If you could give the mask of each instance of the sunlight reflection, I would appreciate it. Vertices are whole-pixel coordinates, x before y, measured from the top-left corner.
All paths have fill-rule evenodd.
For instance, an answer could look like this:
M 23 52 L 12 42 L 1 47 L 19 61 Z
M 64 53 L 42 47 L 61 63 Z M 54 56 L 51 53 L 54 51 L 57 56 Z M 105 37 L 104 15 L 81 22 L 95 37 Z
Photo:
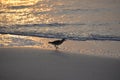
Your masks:
M 39 0 L 2 0 L 1 2 L 2 4 L 15 5 L 13 6 L 20 5 L 32 5 L 38 2 Z M 41 1 L 43 0 L 40 0 Z
M 25 1 L 21 0 L 3 0 L 1 1 L 2 5 L 0 6 L 0 11 L 4 13 L 1 13 L 0 16 L 0 20 L 3 22 L 0 22 L 1 25 L 6 25 L 21 24 L 34 24 L 41 23 L 39 24 L 44 23 L 49 23 L 53 21 L 53 19 L 50 13 L 49 15 L 49 12 L 53 10 L 54 10 L 53 5 L 48 2 L 48 0 L 24 0 Z

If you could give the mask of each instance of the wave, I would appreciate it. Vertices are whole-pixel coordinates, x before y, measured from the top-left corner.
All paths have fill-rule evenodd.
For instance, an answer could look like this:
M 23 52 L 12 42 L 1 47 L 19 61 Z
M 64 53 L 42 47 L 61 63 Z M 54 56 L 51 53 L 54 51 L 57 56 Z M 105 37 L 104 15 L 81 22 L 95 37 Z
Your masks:
M 9 9 L 22 9 L 32 7 L 34 5 L 28 5 L 26 6 L 11 6 L 7 8 Z
M 75 23 L 71 24 L 73 23 L 69 24 L 71 23 L 52 23 L 48 24 L 27 24 L 19 25 L 21 24 L 7 25 L 6 26 L 2 25 L 0 27 L 0 34 L 10 34 L 17 35 L 32 36 L 42 37 L 55 38 L 66 38 L 72 40 L 86 41 L 87 40 L 98 40 L 105 41 L 103 40 L 116 41 L 120 41 L 120 36 L 118 36 L 120 35 L 116 36 L 113 34 L 106 35 L 106 31 L 104 34 L 99 33 L 98 35 L 97 32 L 95 33 L 88 32 L 88 30 L 85 30 L 87 28 L 83 29 L 86 31 L 83 32 L 87 34 L 83 35 L 85 34 L 82 35 L 79 30 L 77 30 L 78 29 L 82 29 L 84 26 L 85 25 L 93 25 L 91 26 L 98 25 L 100 26 L 103 25 L 101 26 L 105 25 L 109 25 L 109 23 L 96 23 L 92 24 L 78 23 L 80 24 Z M 69 29 L 67 33 L 67 30 L 65 31 L 63 30 L 67 28 L 58 28 L 61 27 L 70 27 L 68 26 L 73 26 L 75 29 L 76 27 L 76 31 L 78 32 L 76 32 L 73 34 L 68 33 L 71 31 L 69 31 Z M 47 27 L 52 28 L 49 30 L 44 32 L 44 29 L 47 29 L 44 27 Z M 115 22 L 111 24 L 119 23 L 120 22 Z M 55 31 L 56 30 L 60 30 L 58 29 L 62 30 L 64 31 Z M 44 28 L 42 32 L 42 30 L 41 26 L 42 27 Z M 57 29 L 55 28 L 53 27 L 57 27 Z M 54 30 L 52 31 L 50 30 Z M 79 28 L 78 27 L 79 25 Z M 96 29 L 97 31 L 97 28 Z
M 110 11 L 112 9 L 104 8 L 94 8 L 96 9 L 92 8 L 94 9 L 84 8 L 86 9 L 82 8 L 77 8 L 73 9 L 67 8 L 69 9 L 62 9 L 65 11 Z
M 87 25 L 85 23 L 75 24 L 63 23 L 51 23 L 45 24 L 47 23 L 43 24 L 24 24 L 22 25 L 18 24 L 12 25 L 0 26 L 1 30 L 3 28 L 11 27 L 10 28 L 14 27 L 12 28 L 18 27 L 16 28 L 21 27 L 35 27 L 33 26 L 42 27 L 47 27 L 56 26 L 54 27 L 62 26 L 75 25 Z
M 0 28 L 2 28 L 0 29 L 9 27 L 12 28 L 25 27 L 36 27 L 34 26 L 41 27 L 57 27 L 61 26 L 62 27 L 71 25 L 69 26 L 81 26 L 85 25 L 98 26 L 105 26 L 115 24 L 120 24 L 120 22 L 118 21 L 114 21 L 116 22 L 111 22 L 97 23 L 50 23 L 46 24 L 48 23 L 36 24 L 20 24 L 8 25 L 4 25 L 2 26 L 1 24 Z
M 29 36 L 41 37 L 50 38 L 65 38 L 71 40 L 84 41 L 91 40 L 104 41 L 120 41 L 120 36 L 104 35 L 94 34 L 92 34 L 86 37 L 82 36 L 73 36 L 67 35 L 60 33 L 52 34 L 54 33 L 38 33 L 30 32 L 32 33 L 24 32 L 0 32 L 0 34 L 9 34 L 16 35 Z

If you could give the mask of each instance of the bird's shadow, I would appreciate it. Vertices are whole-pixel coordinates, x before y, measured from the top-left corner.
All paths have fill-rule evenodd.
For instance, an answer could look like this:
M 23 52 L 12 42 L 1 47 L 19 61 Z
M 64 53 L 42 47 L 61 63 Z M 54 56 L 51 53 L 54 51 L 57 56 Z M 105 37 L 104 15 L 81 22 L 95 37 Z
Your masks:
M 65 52 L 58 50 L 52 50 L 51 53 L 52 55 L 60 57 L 68 57 L 70 55 L 66 52 Z

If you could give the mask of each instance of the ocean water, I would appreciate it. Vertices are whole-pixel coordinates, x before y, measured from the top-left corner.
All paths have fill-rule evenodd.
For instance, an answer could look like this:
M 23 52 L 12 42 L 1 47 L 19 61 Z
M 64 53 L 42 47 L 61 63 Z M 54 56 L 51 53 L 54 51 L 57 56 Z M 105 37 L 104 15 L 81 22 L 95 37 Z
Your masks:
M 84 41 L 89 40 L 98 40 L 105 41 L 103 40 L 114 41 L 120 41 L 120 0 L 23 0 L 3 0 L 1 1 L 0 2 L 0 39 L 1 43 L 0 46 L 4 46 L 6 44 L 2 44 L 3 40 L 9 41 L 7 36 L 4 36 L 4 39 L 3 36 L 5 34 L 9 34 L 9 39 L 13 39 L 13 37 L 15 41 L 18 40 L 18 44 L 20 41 L 26 41 L 26 38 L 21 38 L 25 40 L 21 40 L 20 36 L 34 36 L 42 37 L 57 38 L 64 38 L 72 40 Z M 32 45 L 26 42 L 22 44 L 23 46 L 27 44 Z M 14 34 L 20 37 L 15 38 Z M 33 42 L 29 41 L 27 41 L 31 43 Z M 13 35 L 12 37 L 10 35 Z

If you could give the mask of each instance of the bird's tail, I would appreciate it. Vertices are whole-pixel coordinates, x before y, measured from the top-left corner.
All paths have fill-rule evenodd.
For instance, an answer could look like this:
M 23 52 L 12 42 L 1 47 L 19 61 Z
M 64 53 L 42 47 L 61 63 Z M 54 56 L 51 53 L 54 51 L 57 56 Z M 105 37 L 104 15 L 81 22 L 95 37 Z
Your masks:
M 50 44 L 51 44 L 51 42 L 47 42 Z

